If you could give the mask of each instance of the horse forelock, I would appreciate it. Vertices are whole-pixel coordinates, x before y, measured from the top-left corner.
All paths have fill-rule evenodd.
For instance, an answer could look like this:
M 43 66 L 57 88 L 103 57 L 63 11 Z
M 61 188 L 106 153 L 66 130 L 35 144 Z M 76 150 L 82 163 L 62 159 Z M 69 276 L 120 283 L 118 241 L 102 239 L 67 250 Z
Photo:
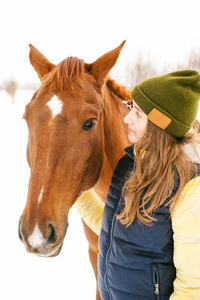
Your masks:
M 85 65 L 84 61 L 76 57 L 69 57 L 64 60 L 60 62 L 56 67 L 43 77 L 42 84 L 45 86 L 50 86 L 52 90 L 57 91 L 64 91 L 68 89 L 72 92 L 80 92 L 84 85 L 84 80 L 90 81 L 98 91 L 98 85 L 94 78 L 85 70 Z M 118 84 L 108 76 L 106 77 L 105 82 L 109 90 L 117 96 L 123 100 L 131 99 L 130 92 L 123 86 Z
M 72 57 L 68 57 L 57 65 L 54 69 L 44 76 L 43 82 L 42 82 L 44 86 L 48 86 L 48 85 L 55 91 L 61 91 L 61 92 L 67 89 L 69 89 L 74 92 L 75 91 L 79 91 L 83 86 L 83 81 L 86 75 L 85 69 L 85 65 L 84 61 L 79 59 L 80 58 Z

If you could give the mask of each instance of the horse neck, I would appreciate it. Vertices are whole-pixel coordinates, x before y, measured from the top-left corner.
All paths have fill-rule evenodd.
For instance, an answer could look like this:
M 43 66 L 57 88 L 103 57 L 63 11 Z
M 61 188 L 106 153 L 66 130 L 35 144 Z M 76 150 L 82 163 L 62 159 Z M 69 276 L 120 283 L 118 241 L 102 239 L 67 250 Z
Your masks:
M 114 95 L 109 91 L 107 87 L 106 87 L 103 94 L 104 106 L 103 114 L 104 140 L 104 156 L 102 168 L 100 176 L 98 181 L 94 188 L 97 193 L 104 202 L 105 202 L 112 175 L 117 163 L 124 153 L 123 149 L 129 145 L 127 134 L 127 129 L 123 121 L 123 117 L 127 114 L 127 109 L 120 99 Z

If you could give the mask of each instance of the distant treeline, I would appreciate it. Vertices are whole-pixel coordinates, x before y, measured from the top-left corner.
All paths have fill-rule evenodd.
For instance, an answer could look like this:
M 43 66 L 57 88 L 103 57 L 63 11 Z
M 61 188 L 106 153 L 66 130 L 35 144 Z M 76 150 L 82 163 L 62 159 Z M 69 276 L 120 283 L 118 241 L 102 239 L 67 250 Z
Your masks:
M 125 63 L 125 65 L 115 77 L 116 81 L 123 85 L 129 89 L 131 89 L 138 83 L 139 83 L 145 79 L 154 76 L 163 74 L 169 72 L 185 69 L 194 69 L 200 72 L 200 49 L 199 51 L 192 49 L 187 58 L 186 58 L 184 63 L 180 63 L 174 64 L 173 68 L 165 65 L 162 70 L 158 72 L 155 66 L 155 62 L 149 58 L 145 59 L 140 52 L 136 58 L 132 61 Z M 21 85 L 14 79 L 10 78 L 10 79 L 6 81 L 2 84 L 0 84 L 0 89 L 6 90 L 13 100 L 14 100 L 17 89 L 21 89 L 28 90 L 26 89 L 35 90 L 39 87 L 39 82 L 38 84 L 32 83 L 28 83 Z
M 137 57 L 134 61 L 130 62 L 129 62 L 125 65 L 123 74 L 123 78 L 120 78 L 120 74 L 117 74 L 117 77 L 120 82 L 128 88 L 131 89 L 137 84 L 146 79 L 155 76 L 160 75 L 178 70 L 189 69 L 194 69 L 200 72 L 200 49 L 199 51 L 192 49 L 188 56 L 185 60 L 184 63 L 178 63 L 173 65 L 173 68 L 170 64 L 170 67 L 166 65 L 163 66 L 162 70 L 158 72 L 158 71 L 155 66 L 155 62 L 150 59 L 150 56 L 148 59 L 144 59 L 144 58 L 140 52 Z

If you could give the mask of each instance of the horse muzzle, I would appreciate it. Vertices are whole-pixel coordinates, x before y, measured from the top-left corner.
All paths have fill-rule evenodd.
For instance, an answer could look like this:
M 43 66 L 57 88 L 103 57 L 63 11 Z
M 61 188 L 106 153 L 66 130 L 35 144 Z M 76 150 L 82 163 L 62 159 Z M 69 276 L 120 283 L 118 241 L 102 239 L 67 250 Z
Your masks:
M 68 227 L 68 222 L 66 222 L 64 233 L 61 238 L 60 236 L 59 238 L 59 232 L 57 227 L 54 222 L 48 222 L 47 221 L 46 226 L 43 226 L 39 227 L 37 223 L 35 225 L 33 230 L 29 233 L 28 227 L 24 221 L 22 216 L 19 222 L 19 230 L 18 228 L 19 237 L 28 252 L 31 253 L 44 257 L 52 257 L 56 256 L 60 253 L 65 235 Z

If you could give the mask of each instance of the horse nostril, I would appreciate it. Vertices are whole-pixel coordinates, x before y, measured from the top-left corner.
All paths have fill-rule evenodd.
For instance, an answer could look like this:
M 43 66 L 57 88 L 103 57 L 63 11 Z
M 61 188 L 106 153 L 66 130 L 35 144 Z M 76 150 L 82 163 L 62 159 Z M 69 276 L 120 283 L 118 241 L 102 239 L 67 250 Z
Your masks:
M 25 234 L 23 234 L 22 225 L 22 216 L 19 221 L 18 230 L 18 235 L 20 240 L 23 241 L 25 240 Z
M 18 233 L 19 238 L 22 242 L 23 238 L 21 230 L 21 221 L 19 221 L 18 232 Z
M 57 238 L 57 234 L 55 229 L 53 225 L 51 224 L 49 224 L 48 227 L 49 234 L 47 240 L 47 244 L 54 244 L 56 242 Z

